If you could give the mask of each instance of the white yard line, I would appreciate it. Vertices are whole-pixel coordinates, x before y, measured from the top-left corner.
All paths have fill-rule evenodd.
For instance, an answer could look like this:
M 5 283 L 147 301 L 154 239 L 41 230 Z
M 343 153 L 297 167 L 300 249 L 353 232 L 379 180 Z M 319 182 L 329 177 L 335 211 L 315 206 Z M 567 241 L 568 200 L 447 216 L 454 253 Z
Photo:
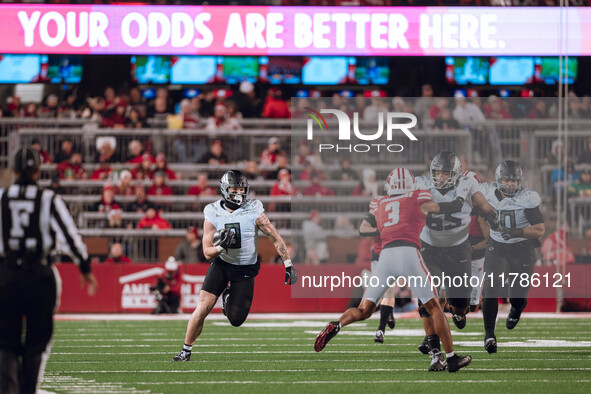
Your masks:
M 146 312 L 145 314 L 128 314 L 124 313 L 120 314 L 59 314 L 55 316 L 55 320 L 68 321 L 147 321 L 180 320 L 185 321 L 189 319 L 190 314 L 165 315 L 151 315 Z M 248 320 L 296 320 L 309 319 L 330 320 L 338 317 L 339 313 L 253 313 L 248 316 Z M 531 312 L 522 314 L 523 319 L 545 319 L 549 318 L 564 319 L 572 319 L 591 318 L 591 313 L 545 313 Z M 412 318 L 419 318 L 418 312 L 410 312 L 402 314 L 395 314 L 397 319 Z M 228 320 L 222 313 L 215 313 L 208 316 L 208 320 Z M 481 312 L 474 314 L 470 314 L 469 317 L 482 317 Z M 499 313 L 499 318 L 506 318 L 507 313 Z M 380 319 L 377 313 L 372 319 Z

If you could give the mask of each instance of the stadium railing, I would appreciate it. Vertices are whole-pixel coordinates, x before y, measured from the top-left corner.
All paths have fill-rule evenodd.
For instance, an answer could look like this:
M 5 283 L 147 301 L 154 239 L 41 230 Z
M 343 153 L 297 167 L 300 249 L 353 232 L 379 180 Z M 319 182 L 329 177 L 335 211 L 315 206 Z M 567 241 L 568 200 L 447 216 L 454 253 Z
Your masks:
M 46 130 L 44 135 L 47 139 L 46 143 L 51 139 L 51 135 L 59 131 L 58 129 L 98 127 L 98 122 L 85 119 L 60 119 L 32 118 L 0 118 L 0 166 L 6 168 L 10 163 L 9 156 L 20 142 L 20 133 L 22 129 L 42 129 Z

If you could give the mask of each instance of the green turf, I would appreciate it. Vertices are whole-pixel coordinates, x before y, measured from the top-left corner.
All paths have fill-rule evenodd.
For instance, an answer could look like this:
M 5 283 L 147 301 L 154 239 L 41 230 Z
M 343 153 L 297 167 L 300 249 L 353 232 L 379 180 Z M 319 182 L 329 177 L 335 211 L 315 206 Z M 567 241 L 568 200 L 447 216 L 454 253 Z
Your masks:
M 477 333 L 477 335 L 454 335 L 455 342 L 476 342 L 472 345 L 456 345 L 457 353 L 473 355 L 473 364 L 457 373 L 427 372 L 429 358 L 416 350 L 423 337 L 404 335 L 404 330 L 423 328 L 419 319 L 398 320 L 395 330 L 387 330 L 385 344 L 375 344 L 372 337 L 378 321 L 372 320 L 348 326 L 319 353 L 314 352 L 312 345 L 320 327 L 231 327 L 227 321 L 208 321 L 193 351 L 192 362 L 176 363 L 169 361 L 182 347 L 186 325 L 186 321 L 170 321 L 163 317 L 161 321 L 140 321 L 56 322 L 52 354 L 47 366 L 43 389 L 58 392 L 143 392 L 166 393 L 239 392 L 273 393 L 304 392 L 340 393 L 345 392 L 431 392 L 436 393 L 483 392 L 559 393 L 588 392 L 591 381 L 591 348 L 588 341 L 591 330 L 591 319 L 523 319 L 514 331 L 504 329 L 504 320 L 500 320 L 498 329 L 499 353 L 490 356 L 482 347 L 482 319 L 471 318 L 462 333 Z M 543 343 L 544 347 L 520 347 L 503 345 L 527 340 L 568 341 L 567 346 L 555 343 Z M 367 335 L 345 335 L 355 331 L 366 331 Z M 252 320 L 246 323 L 258 324 L 262 321 Z

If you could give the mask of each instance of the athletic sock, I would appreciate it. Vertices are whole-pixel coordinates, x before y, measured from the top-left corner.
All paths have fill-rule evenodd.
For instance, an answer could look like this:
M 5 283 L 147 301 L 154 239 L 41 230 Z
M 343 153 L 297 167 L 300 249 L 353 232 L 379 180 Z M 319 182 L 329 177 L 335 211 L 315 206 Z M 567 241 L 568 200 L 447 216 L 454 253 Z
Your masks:
M 446 353 L 446 357 L 447 359 L 451 358 L 455 356 L 455 354 L 453 351 L 449 353 Z
M 498 298 L 484 298 L 482 305 L 482 310 L 484 322 L 484 327 L 488 338 L 490 333 L 494 333 L 495 325 L 498 312 Z
M 184 343 L 183 350 L 186 352 L 190 353 L 192 350 L 193 345 L 189 345 L 185 344 Z
M 440 350 L 440 340 L 437 334 L 433 334 L 435 335 L 431 335 L 427 336 L 427 339 L 431 348 L 432 349 L 436 349 Z
M 381 305 L 380 308 L 380 322 L 378 327 L 378 331 L 379 330 L 385 331 L 385 328 L 388 320 L 392 313 L 393 307 L 385 305 Z

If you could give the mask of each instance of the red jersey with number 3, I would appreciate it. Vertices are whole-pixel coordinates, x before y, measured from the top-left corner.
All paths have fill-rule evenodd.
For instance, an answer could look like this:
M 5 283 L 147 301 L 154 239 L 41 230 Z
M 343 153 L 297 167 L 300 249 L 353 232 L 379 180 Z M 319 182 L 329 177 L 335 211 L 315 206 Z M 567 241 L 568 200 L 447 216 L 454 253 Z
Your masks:
M 370 206 L 374 209 L 369 211 L 375 216 L 382 244 L 382 248 L 392 242 L 397 241 L 403 241 L 415 244 L 420 249 L 420 234 L 426 222 L 426 215 L 420 210 L 419 206 L 424 203 L 433 200 L 431 193 L 426 190 L 415 190 L 409 193 L 397 196 L 390 197 L 386 196 L 376 198 Z

